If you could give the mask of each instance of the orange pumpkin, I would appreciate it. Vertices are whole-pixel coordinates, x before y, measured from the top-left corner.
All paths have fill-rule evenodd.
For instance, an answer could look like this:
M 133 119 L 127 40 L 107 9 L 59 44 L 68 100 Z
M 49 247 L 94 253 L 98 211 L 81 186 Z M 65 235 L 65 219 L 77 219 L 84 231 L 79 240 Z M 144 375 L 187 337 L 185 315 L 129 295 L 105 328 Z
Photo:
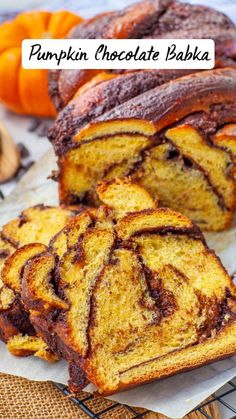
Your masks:
M 10 109 L 18 113 L 40 116 L 55 116 L 55 111 L 48 94 L 48 70 L 31 70 L 22 68 L 21 63 L 21 42 L 26 38 L 30 39 L 49 38 L 64 38 L 72 27 L 81 22 L 82 18 L 76 15 L 66 11 L 61 11 L 53 13 L 44 11 L 36 11 L 32 12 L 27 12 L 19 14 L 13 21 L 3 23 L 0 27 L 0 101 Z

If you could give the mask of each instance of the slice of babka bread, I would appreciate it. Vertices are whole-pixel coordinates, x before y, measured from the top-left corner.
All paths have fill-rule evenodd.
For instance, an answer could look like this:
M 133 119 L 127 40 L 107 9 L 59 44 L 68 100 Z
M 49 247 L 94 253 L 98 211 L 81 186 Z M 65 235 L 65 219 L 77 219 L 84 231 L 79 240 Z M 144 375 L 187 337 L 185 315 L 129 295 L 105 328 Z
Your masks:
M 30 318 L 39 335 L 46 341 L 50 348 L 69 362 L 71 378 L 69 383 L 72 391 L 77 391 L 89 381 L 97 385 L 99 393 L 107 395 L 130 387 L 188 370 L 230 355 L 236 352 L 236 288 L 214 252 L 208 249 L 199 228 L 183 215 L 167 208 L 157 208 L 147 192 L 127 181 L 117 181 L 100 184 L 97 191 L 100 200 L 105 202 L 106 206 L 91 214 L 73 224 L 74 228 L 65 229 L 55 248 L 45 248 L 45 252 L 28 260 L 24 268 L 22 278 L 22 298 L 30 314 Z M 54 250 L 60 248 L 59 242 L 64 244 L 59 257 Z M 119 194 L 122 183 L 125 193 Z
M 214 39 L 216 47 L 216 67 L 235 66 L 235 60 L 236 30 L 232 21 L 222 13 L 208 7 L 182 3 L 172 0 L 144 0 L 134 4 L 123 10 L 105 13 L 96 16 L 86 21 L 72 29 L 69 37 L 76 39 L 89 39 L 133 38 L 170 38 L 174 39 L 191 38 L 209 38 Z M 49 73 L 49 93 L 56 109 L 61 110 L 73 97 L 80 87 L 98 73 L 98 70 L 54 70 Z M 161 77 L 165 75 L 166 70 L 158 70 Z
M 58 231 L 62 229 L 74 213 L 70 210 L 60 207 L 47 207 L 42 205 L 38 205 L 27 209 L 17 218 L 4 225 L 1 231 L 0 270 L 0 338 L 7 344 L 8 348 L 14 355 L 23 356 L 36 353 L 34 354 L 52 361 L 55 360 L 55 356 L 51 352 L 41 338 L 37 337 L 34 329 L 29 319 L 28 313 L 25 309 L 20 298 L 21 280 L 20 281 L 21 272 L 25 262 L 24 255 L 26 251 L 28 256 L 33 257 L 41 253 L 45 250 L 44 244 L 48 244 L 50 240 Z
M 236 121 L 236 71 L 231 69 L 223 69 L 190 74 L 173 80 L 170 72 L 163 85 L 159 76 L 154 70 L 127 73 L 104 80 L 100 77 L 98 81 L 75 98 L 72 106 L 68 105 L 61 113 L 54 128 L 53 141 L 58 158 L 59 172 L 58 177 L 61 203 L 80 203 L 98 206 L 100 202 L 95 189 L 97 182 L 102 179 L 111 180 L 117 177 L 129 176 L 149 191 L 154 198 L 158 197 L 160 205 L 179 211 L 189 217 L 203 229 L 215 231 L 226 229 L 231 225 L 236 206 L 235 165 L 233 146 L 235 137 L 230 128 Z M 224 135 L 224 142 L 231 143 L 227 147 L 218 139 Z M 156 87 L 150 88 L 156 83 Z
M 113 223 L 109 207 L 101 207 L 98 209 L 89 209 L 77 215 L 67 222 L 66 226 L 53 237 L 49 244 L 49 251 L 53 254 L 57 261 L 63 258 L 67 259 L 68 253 L 68 263 L 72 262 L 70 259 L 74 252 L 74 248 L 77 247 L 80 238 L 96 225 L 98 233 L 97 239 L 101 246 L 106 242 L 106 231 L 111 231 Z M 101 195 L 104 196 L 104 202 L 109 196 L 115 206 L 115 196 L 120 192 L 125 193 L 127 205 L 127 208 L 123 207 L 118 210 L 117 202 L 115 211 L 119 217 L 122 211 L 124 215 L 128 213 L 130 208 L 140 210 L 150 208 L 156 208 L 156 204 L 146 190 L 126 179 L 122 181 L 116 180 L 112 191 L 112 184 L 105 187 L 101 184 L 99 187 Z M 11 271 L 7 270 L 5 275 L 10 277 L 12 282 L 21 282 L 18 266 L 18 259 L 21 263 L 21 271 L 28 260 L 45 254 L 47 247 L 34 243 L 29 245 L 24 246 L 15 253 L 15 258 L 10 265 Z M 68 306 L 65 302 L 61 302 L 57 296 L 53 295 L 51 287 L 47 287 L 45 283 L 41 284 L 40 278 L 35 289 L 27 292 L 35 296 L 31 308 L 34 307 L 33 311 L 42 309 L 47 311 L 47 307 L 54 306 L 55 310 L 62 308 L 66 308 Z M 21 336 L 12 338 L 8 345 L 9 349 L 15 354 L 20 351 L 14 346 L 19 345 L 19 339 L 22 340 Z M 60 347 L 57 342 L 49 345 L 59 357 L 63 357 Z M 35 342 L 30 338 L 30 342 L 26 344 L 20 350 L 22 355 Z M 70 371 L 72 378 L 79 366 L 70 364 Z M 50 264 L 50 259 L 45 258 L 45 269 L 48 261 Z M 49 334 L 49 342 L 55 339 Z M 93 240 L 96 237 L 92 235 Z M 114 210 L 112 206 L 112 214 Z M 6 277 L 5 282 L 8 282 Z M 78 378 L 78 371 L 76 375 Z M 45 346 L 44 340 L 42 341 Z

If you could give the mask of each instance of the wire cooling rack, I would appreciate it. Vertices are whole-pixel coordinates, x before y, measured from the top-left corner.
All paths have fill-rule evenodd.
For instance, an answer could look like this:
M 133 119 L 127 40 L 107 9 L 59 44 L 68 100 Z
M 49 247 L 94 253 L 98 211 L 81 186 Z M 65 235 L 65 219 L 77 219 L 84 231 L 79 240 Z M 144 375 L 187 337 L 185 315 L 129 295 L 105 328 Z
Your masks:
M 67 386 L 55 382 L 56 387 L 72 400 L 88 417 L 95 419 L 108 419 L 111 417 L 115 419 L 116 416 L 125 419 L 143 419 L 150 411 L 136 408 L 120 404 L 110 400 L 106 400 L 106 406 L 102 397 L 95 397 L 88 393 L 82 392 L 76 397 L 71 396 Z M 218 402 L 219 409 L 224 411 L 223 417 L 230 419 L 236 419 L 236 380 L 228 381 L 227 385 L 223 387 L 215 394 L 211 398 L 204 402 L 192 411 L 198 412 L 200 418 L 217 419 L 209 413 L 210 411 L 209 406 L 214 402 Z M 233 399 L 234 403 L 231 403 Z

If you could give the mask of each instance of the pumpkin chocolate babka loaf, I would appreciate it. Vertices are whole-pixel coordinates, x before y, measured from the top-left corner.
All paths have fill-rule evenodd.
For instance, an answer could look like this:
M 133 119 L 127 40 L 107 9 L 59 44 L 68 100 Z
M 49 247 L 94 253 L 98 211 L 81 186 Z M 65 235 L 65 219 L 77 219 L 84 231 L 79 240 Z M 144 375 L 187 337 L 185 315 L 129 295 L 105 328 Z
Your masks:
M 158 208 L 148 192 L 126 179 L 100 183 L 97 190 L 99 198 L 105 205 L 92 213 L 88 211 L 74 218 L 38 256 L 28 258 L 23 270 L 21 298 L 29 311 L 31 321 L 38 333 L 55 353 L 68 361 L 71 376 L 70 383 L 71 390 L 76 392 L 90 381 L 97 386 L 99 393 L 107 395 L 130 387 L 188 370 L 230 355 L 236 352 L 236 288 L 213 251 L 208 249 L 199 228 L 183 215 L 167 208 Z
M 80 92 L 60 114 L 51 133 L 51 137 L 58 159 L 58 178 L 61 203 L 65 204 L 78 203 L 100 205 L 95 188 L 96 183 L 102 179 L 110 180 L 116 177 L 130 176 L 148 190 L 154 198 L 158 197 L 161 206 L 169 207 L 183 213 L 205 230 L 222 230 L 229 227 L 232 221 L 236 204 L 235 165 L 236 139 L 232 127 L 236 122 L 236 73 L 234 69 L 226 68 L 190 74 L 172 80 L 174 71 L 166 73 L 164 83 L 157 70 L 149 70 L 109 76 L 101 74 L 82 88 Z
M 208 7 L 182 3 L 172 0 L 145 0 L 130 6 L 124 10 L 112 12 L 104 13 L 86 21 L 72 29 L 68 37 L 77 39 L 112 38 L 174 38 L 178 39 L 185 38 L 211 38 L 215 40 L 216 48 L 216 67 L 235 66 L 236 50 L 236 29 L 232 21 L 222 13 Z M 56 109 L 60 110 L 69 102 L 80 87 L 98 73 L 98 70 L 57 70 L 49 72 L 49 93 Z M 166 70 L 159 70 L 161 77 L 164 77 Z
M 55 357 L 42 339 L 36 336 L 36 332 L 29 319 L 29 315 L 22 303 L 20 296 L 21 281 L 20 280 L 21 271 L 24 264 L 24 253 L 27 249 L 28 254 L 32 257 L 40 253 L 44 248 L 44 244 L 48 244 L 51 238 L 60 230 L 64 227 L 66 223 L 74 214 L 72 211 L 59 207 L 47 207 L 42 205 L 38 205 L 27 209 L 17 218 L 4 225 L 1 231 L 0 249 L 0 339 L 7 343 L 8 348 L 14 355 L 23 356 L 34 354 L 52 361 L 56 358 Z

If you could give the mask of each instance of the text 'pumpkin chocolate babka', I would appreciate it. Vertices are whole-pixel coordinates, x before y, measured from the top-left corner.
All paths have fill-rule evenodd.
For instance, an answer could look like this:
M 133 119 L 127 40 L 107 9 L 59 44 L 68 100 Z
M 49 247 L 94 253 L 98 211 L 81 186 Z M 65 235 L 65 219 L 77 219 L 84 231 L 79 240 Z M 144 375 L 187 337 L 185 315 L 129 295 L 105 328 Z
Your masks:
M 85 21 L 71 30 L 69 37 L 73 39 L 83 39 L 142 38 L 140 39 L 151 38 L 158 39 L 165 38 L 176 39 L 191 38 L 195 39 L 208 38 L 214 39 L 215 43 L 215 54 L 216 58 L 215 65 L 217 67 L 235 66 L 235 61 L 236 29 L 234 23 L 226 16 L 222 13 L 206 6 L 193 5 L 172 0 L 145 0 L 134 4 L 122 10 L 103 13 Z M 97 70 L 54 70 L 49 72 L 49 93 L 57 111 L 61 110 L 73 97 L 81 86 L 82 86 L 100 72 Z M 167 73 L 167 82 L 168 80 L 168 70 L 157 70 L 162 81 Z M 185 71 L 173 71 L 172 78 L 175 78 Z
M 230 355 L 236 352 L 236 289 L 214 252 L 208 249 L 199 228 L 186 217 L 170 209 L 156 208 L 156 204 L 145 190 L 126 179 L 100 183 L 97 190 L 99 198 L 106 205 L 93 212 L 88 211 L 75 217 L 51 242 L 40 255 L 30 258 L 25 265 L 22 277 L 22 300 L 29 311 L 31 321 L 38 333 L 55 353 L 68 361 L 70 368 L 70 388 L 76 392 L 89 381 L 95 384 L 101 394 L 108 394 L 196 367 Z
M 160 206 L 168 207 L 181 212 L 206 230 L 222 230 L 230 227 L 235 212 L 236 200 L 235 166 L 236 138 L 233 128 L 236 124 L 236 71 L 232 69 L 222 69 L 196 73 L 170 80 L 174 73 L 167 73 L 165 83 L 160 85 L 160 76 L 157 70 L 149 70 L 110 76 L 100 75 L 79 93 L 60 114 L 52 131 L 53 142 L 58 158 L 59 171 L 58 176 L 61 203 L 79 202 L 100 205 L 95 188 L 97 182 L 102 179 L 110 180 L 117 177 L 129 176 L 149 191 L 154 198 L 158 197 Z M 219 141 L 223 134 L 225 140 Z
M 55 357 L 41 338 L 37 336 L 34 328 L 30 321 L 28 312 L 23 305 L 20 297 L 21 285 L 21 272 L 26 260 L 24 255 L 27 251 L 27 258 L 35 256 L 43 251 L 45 246 L 56 233 L 64 227 L 66 223 L 73 215 L 72 211 L 59 207 L 47 207 L 42 205 L 38 205 L 27 209 L 17 218 L 4 225 L 1 231 L 0 248 L 0 339 L 6 343 L 11 353 L 18 356 L 35 355 L 51 361 L 55 360 Z
M 148 189 L 151 194 L 159 197 L 161 206 L 166 206 L 184 213 L 205 230 L 223 230 L 230 226 L 235 211 L 234 156 L 235 151 L 228 142 L 226 146 L 215 141 L 218 131 L 228 124 L 236 123 L 236 73 L 230 70 L 197 73 L 193 70 L 152 70 L 140 71 L 100 72 L 96 70 L 56 70 L 49 73 L 49 92 L 57 110 L 61 110 L 49 136 L 58 157 L 60 196 L 62 203 L 79 202 L 99 204 L 95 190 L 96 181 L 103 179 L 111 179 L 116 177 L 130 176 Z M 76 39 L 97 38 L 170 38 L 174 39 L 189 38 L 210 38 L 215 40 L 215 67 L 236 67 L 236 27 L 230 19 L 220 12 L 207 7 L 182 3 L 172 0 L 144 0 L 121 11 L 110 12 L 93 17 L 73 29 L 69 36 Z

